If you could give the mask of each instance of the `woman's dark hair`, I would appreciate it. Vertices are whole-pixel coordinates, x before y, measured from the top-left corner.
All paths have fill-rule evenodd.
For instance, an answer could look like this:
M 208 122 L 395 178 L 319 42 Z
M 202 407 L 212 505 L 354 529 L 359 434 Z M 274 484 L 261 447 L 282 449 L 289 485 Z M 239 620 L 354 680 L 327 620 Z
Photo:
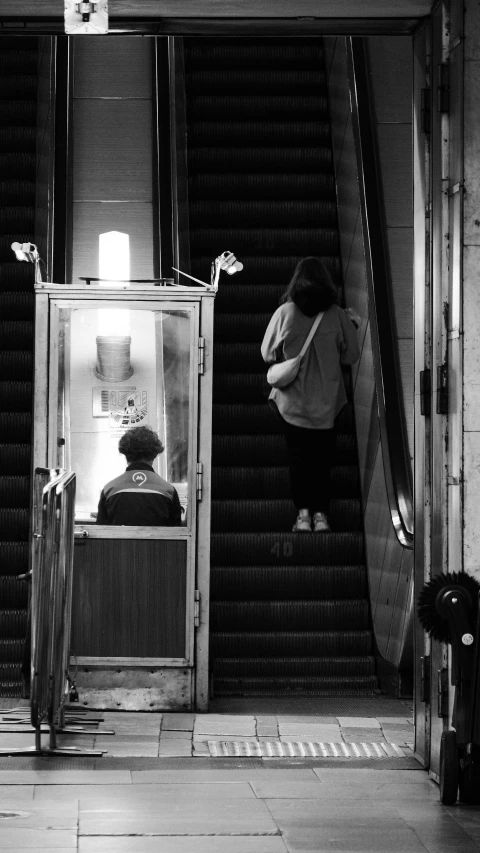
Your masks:
M 320 259 L 316 257 L 307 257 L 299 261 L 286 291 L 281 298 L 281 303 L 291 301 L 307 316 L 311 317 L 328 308 L 337 302 L 337 292 L 330 274 Z
M 139 426 L 131 429 L 124 433 L 119 442 L 118 447 L 119 452 L 124 455 L 129 463 L 153 459 L 158 455 L 163 452 L 164 448 L 156 432 L 147 426 Z

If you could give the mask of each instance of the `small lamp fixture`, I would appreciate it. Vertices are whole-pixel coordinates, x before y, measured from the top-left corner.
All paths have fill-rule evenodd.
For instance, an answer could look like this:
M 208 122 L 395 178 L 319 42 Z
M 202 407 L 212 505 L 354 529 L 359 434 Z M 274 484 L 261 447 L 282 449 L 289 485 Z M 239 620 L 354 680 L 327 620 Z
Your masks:
M 23 243 L 15 242 L 11 244 L 11 248 L 16 256 L 17 260 L 35 263 L 39 261 L 39 257 L 38 250 L 35 244 L 31 243 Z
M 35 244 L 27 242 L 23 243 L 17 242 L 11 243 L 11 248 L 15 254 L 17 260 L 32 263 L 35 265 L 35 282 L 42 282 L 42 277 L 40 267 L 40 262 L 44 263 L 40 257 L 37 247 Z
M 212 262 L 211 275 L 211 281 L 210 285 L 203 281 L 182 271 L 178 268 L 172 267 L 174 270 L 211 290 L 217 291 L 218 289 L 220 270 L 225 270 L 230 276 L 243 269 L 243 264 L 237 260 L 234 254 L 227 250 L 220 255 Z
M 234 254 L 229 251 L 225 251 L 215 259 L 216 260 L 212 263 L 211 278 L 212 286 L 216 292 L 218 289 L 220 270 L 225 270 L 227 274 L 232 275 L 243 269 L 243 264 L 237 260 Z
M 94 0 L 94 2 L 78 2 L 78 0 L 65 0 L 65 9 L 64 13 L 65 31 L 66 35 L 79 35 L 83 34 L 88 35 L 100 35 L 108 33 L 108 4 L 107 0 Z

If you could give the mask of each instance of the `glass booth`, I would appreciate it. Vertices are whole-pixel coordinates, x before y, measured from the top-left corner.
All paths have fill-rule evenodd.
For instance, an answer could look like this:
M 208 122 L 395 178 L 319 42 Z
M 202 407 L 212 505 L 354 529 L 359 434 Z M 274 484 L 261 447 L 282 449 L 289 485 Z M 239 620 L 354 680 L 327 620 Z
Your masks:
M 74 471 L 77 477 L 72 618 L 72 665 L 81 702 L 96 708 L 182 710 L 208 707 L 208 586 L 209 564 L 212 349 L 213 331 L 213 291 L 196 288 L 123 285 L 115 287 L 40 284 L 36 285 L 36 356 L 34 466 L 61 467 Z M 98 503 L 104 485 L 125 473 L 126 462 L 117 445 L 124 432 L 144 424 L 156 430 L 164 448 L 153 464 L 155 472 L 177 491 L 181 511 L 174 524 L 166 526 L 97 524 Z M 123 491 L 135 491 L 147 479 L 142 471 L 135 472 L 136 482 Z

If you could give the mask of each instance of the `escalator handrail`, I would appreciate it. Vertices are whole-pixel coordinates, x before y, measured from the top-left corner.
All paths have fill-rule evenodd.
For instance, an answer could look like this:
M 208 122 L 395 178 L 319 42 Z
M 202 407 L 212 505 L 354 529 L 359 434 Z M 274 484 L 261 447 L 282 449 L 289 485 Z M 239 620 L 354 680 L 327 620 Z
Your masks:
M 399 542 L 406 548 L 413 549 L 413 499 L 412 476 L 403 402 L 401 391 L 400 371 L 395 335 L 395 322 L 380 165 L 374 118 L 369 66 L 366 41 L 359 37 L 346 38 L 353 127 L 356 147 L 369 301 L 369 308 L 378 412 L 385 479 L 392 522 Z

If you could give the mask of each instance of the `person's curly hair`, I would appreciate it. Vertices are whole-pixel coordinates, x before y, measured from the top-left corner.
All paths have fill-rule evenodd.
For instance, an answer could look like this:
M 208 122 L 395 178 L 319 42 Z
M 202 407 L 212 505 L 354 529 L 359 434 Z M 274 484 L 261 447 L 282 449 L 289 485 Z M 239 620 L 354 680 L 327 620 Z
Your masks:
M 331 305 L 337 303 L 337 292 L 329 272 L 321 260 L 316 257 L 306 257 L 299 261 L 286 291 L 280 300 L 281 304 L 288 301 L 293 301 L 303 314 L 310 317 L 328 309 Z
M 131 429 L 124 433 L 119 442 L 118 447 L 119 452 L 124 455 L 129 463 L 153 459 L 163 452 L 164 448 L 156 432 L 148 426 L 139 426 Z

